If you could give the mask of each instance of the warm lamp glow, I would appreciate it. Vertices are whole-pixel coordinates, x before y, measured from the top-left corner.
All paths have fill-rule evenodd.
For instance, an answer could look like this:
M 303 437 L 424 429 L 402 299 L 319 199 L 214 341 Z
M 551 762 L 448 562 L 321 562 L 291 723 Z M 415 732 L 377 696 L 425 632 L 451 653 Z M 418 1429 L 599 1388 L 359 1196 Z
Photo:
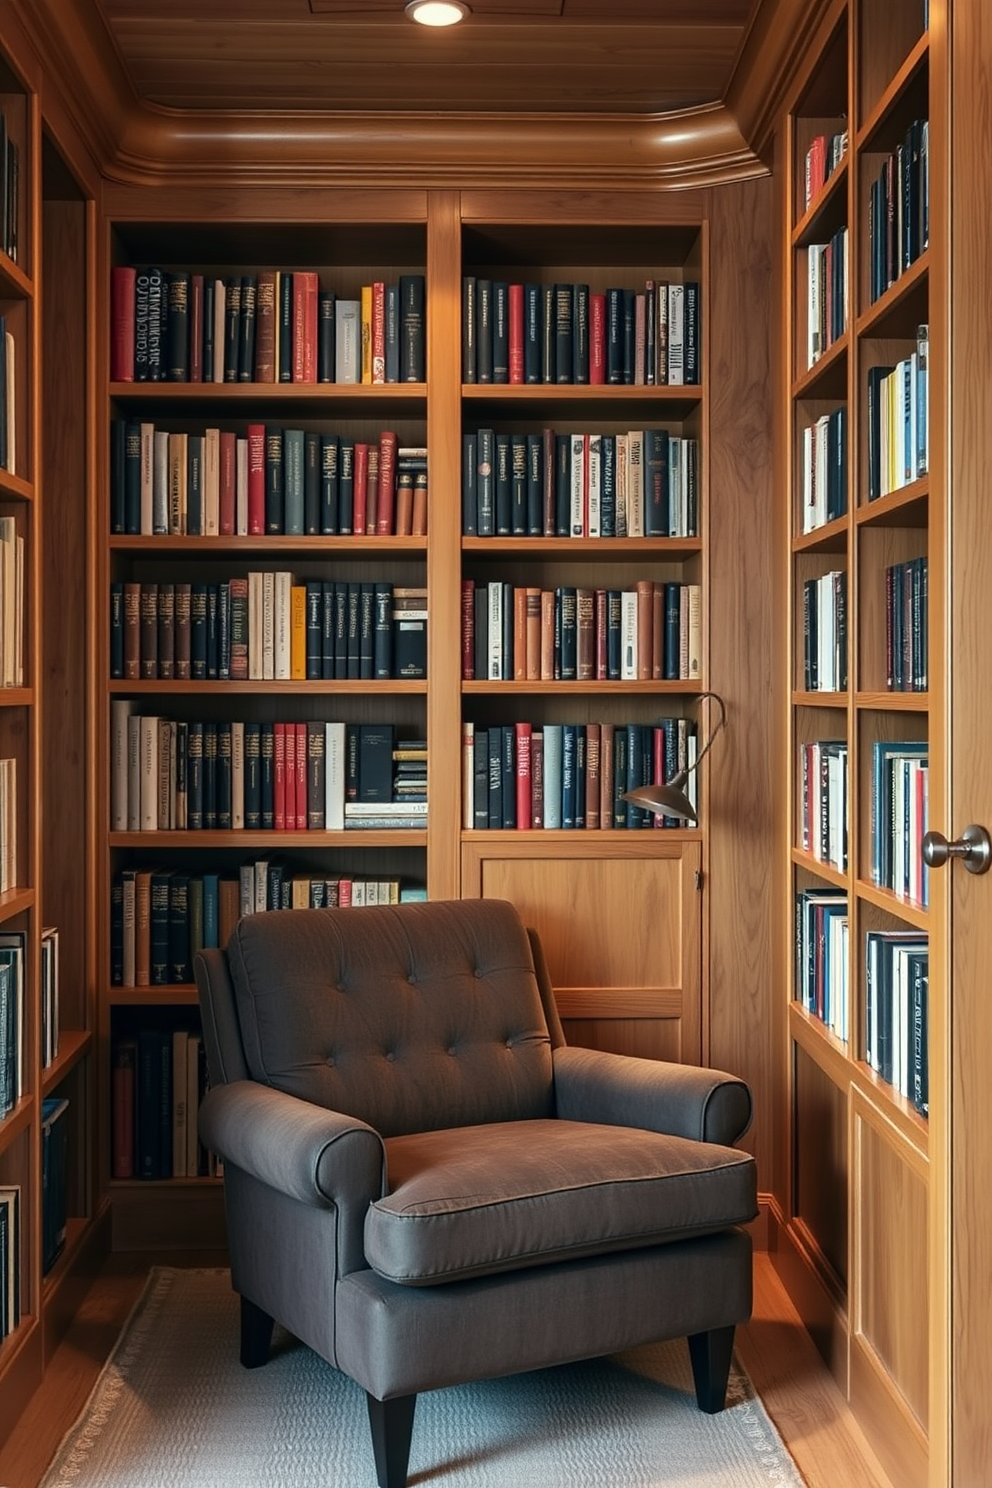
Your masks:
M 469 6 L 458 0 L 410 0 L 405 7 L 406 15 L 421 24 L 433 27 L 446 27 L 458 23 L 469 14 Z

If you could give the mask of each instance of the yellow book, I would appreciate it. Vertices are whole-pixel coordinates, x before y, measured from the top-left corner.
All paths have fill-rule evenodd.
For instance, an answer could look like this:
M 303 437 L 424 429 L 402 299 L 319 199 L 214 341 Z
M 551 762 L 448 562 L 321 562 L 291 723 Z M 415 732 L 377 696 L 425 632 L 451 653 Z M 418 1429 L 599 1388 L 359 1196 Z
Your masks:
M 371 385 L 372 381 L 372 320 L 373 286 L 370 284 L 361 286 L 361 383 Z
M 291 589 L 290 671 L 291 680 L 306 680 L 306 585 L 293 585 Z

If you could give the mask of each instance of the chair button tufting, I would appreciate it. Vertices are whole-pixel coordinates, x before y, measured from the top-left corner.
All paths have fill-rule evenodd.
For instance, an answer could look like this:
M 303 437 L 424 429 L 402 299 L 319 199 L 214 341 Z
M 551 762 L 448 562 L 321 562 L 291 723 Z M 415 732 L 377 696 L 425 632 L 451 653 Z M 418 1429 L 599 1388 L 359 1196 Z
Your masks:
M 418 980 L 416 975 L 414 972 L 410 972 L 408 976 L 408 982 L 412 985 L 416 985 Z
M 457 1053 L 456 1047 L 453 1045 L 448 1047 L 447 1054 L 448 1052 L 449 1057 L 456 1057 Z
M 395 1062 L 395 1053 L 392 1051 L 387 1051 L 385 1057 L 388 1062 Z
M 476 967 L 473 973 L 476 979 L 481 979 L 484 974 L 481 968 Z

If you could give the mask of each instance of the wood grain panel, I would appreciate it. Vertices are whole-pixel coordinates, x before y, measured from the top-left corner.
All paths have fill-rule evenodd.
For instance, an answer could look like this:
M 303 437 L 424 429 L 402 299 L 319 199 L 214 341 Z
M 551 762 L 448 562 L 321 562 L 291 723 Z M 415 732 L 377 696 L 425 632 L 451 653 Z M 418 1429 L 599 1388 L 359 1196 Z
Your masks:
M 848 1255 L 848 1104 L 845 1091 L 838 1088 L 803 1048 L 796 1046 L 794 1061 L 795 1145 L 795 1212 L 842 1290 L 846 1289 L 849 1274 Z

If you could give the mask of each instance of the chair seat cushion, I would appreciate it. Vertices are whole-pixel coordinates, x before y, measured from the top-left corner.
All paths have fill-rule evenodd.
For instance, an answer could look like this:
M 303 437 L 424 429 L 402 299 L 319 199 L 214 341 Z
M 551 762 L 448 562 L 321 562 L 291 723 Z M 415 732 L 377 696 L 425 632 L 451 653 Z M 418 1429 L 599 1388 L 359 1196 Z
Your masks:
M 538 1119 L 448 1129 L 386 1139 L 389 1194 L 369 1207 L 365 1223 L 365 1253 L 371 1267 L 386 1279 L 406 1285 L 427 1285 L 691 1237 L 751 1220 L 757 1212 L 755 1163 L 749 1155 L 723 1146 L 621 1126 Z

